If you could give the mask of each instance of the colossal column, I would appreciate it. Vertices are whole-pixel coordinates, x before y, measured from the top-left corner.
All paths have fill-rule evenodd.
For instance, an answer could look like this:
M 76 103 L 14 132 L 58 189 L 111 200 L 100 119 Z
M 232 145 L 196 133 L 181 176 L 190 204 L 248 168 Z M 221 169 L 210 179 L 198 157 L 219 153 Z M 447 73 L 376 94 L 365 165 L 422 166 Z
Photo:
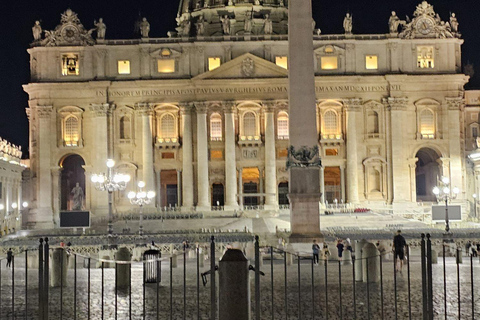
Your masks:
M 197 211 L 202 210 L 210 210 L 209 183 L 209 175 L 208 152 L 207 129 L 207 115 L 206 117 L 207 110 L 204 103 L 194 103 L 197 111 L 197 182 L 198 196 Z
M 274 110 L 274 102 L 267 102 L 263 105 L 265 105 L 265 193 L 267 194 L 265 197 L 265 209 L 275 209 L 276 205 L 276 196 L 275 196 L 277 188 L 276 185 L 276 158 L 275 145 Z
M 361 101 L 360 99 L 348 99 L 344 101 L 346 110 L 347 134 L 346 146 L 347 156 L 347 171 L 346 175 L 348 180 L 347 187 L 347 202 L 352 203 L 358 203 L 359 199 L 358 194 L 358 170 L 357 147 L 357 129 L 357 117 L 356 115 L 360 109 Z
M 238 208 L 237 195 L 237 180 L 236 159 L 235 152 L 236 148 L 235 143 L 235 129 L 234 118 L 235 106 L 233 102 L 227 102 L 224 109 L 225 115 L 225 177 L 226 193 L 225 210 L 233 210 Z
M 192 132 L 191 109 L 188 104 L 182 104 L 181 109 L 183 136 L 182 142 L 183 162 L 182 187 L 183 210 L 189 211 L 193 206 L 193 174 L 192 153 L 193 155 L 192 146 Z
M 463 143 L 460 135 L 462 131 L 460 127 L 461 120 L 460 114 L 463 113 L 465 102 L 463 98 L 446 98 L 446 103 L 448 108 L 449 130 L 448 134 L 449 142 L 450 164 L 450 180 L 451 188 L 456 187 L 460 189 L 459 199 L 463 199 L 465 194 L 464 175 L 462 163 L 462 159 L 464 159 L 462 148 Z
M 55 139 L 55 138 L 51 136 L 51 131 L 55 132 L 55 127 L 52 122 L 53 106 L 37 106 L 36 109 L 38 125 L 37 158 L 37 167 L 36 196 L 37 204 L 35 220 L 35 228 L 49 228 L 53 227 L 52 206 L 52 192 L 51 159 L 51 141 Z
M 138 104 L 136 108 L 141 118 L 142 132 L 142 157 L 143 179 L 145 183 L 145 190 L 155 190 L 154 176 L 153 165 L 153 138 L 151 120 L 152 122 L 152 109 L 147 103 L 141 103 L 143 104 Z M 156 204 L 153 202 L 148 206 L 153 206 Z
M 310 242 L 314 239 L 324 238 L 320 232 L 319 203 L 321 196 L 319 188 L 320 184 L 319 180 L 321 161 L 318 154 L 318 140 L 316 122 L 316 106 L 313 52 L 312 19 L 312 11 L 311 0 L 296 0 L 294 5 L 289 5 L 289 112 L 290 120 L 289 131 L 290 145 L 287 165 L 290 169 L 289 188 L 289 198 L 291 205 L 291 235 L 290 242 Z

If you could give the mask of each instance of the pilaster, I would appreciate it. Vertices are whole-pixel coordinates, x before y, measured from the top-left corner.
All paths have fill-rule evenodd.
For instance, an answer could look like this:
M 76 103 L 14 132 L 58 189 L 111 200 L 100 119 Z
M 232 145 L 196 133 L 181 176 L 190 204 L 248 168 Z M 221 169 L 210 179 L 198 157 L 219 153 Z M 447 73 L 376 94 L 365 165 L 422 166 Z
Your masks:
M 234 118 L 236 110 L 235 103 L 231 101 L 224 102 L 225 124 L 225 189 L 226 193 L 225 200 L 225 210 L 233 210 L 238 208 L 237 195 L 237 176 L 236 161 L 235 120 Z M 241 193 L 242 188 L 238 188 L 238 192 Z M 239 176 L 239 180 L 241 180 L 241 173 Z
M 276 198 L 277 200 L 277 191 L 278 189 L 276 185 L 276 162 L 275 139 L 275 124 L 274 117 L 275 103 L 272 101 L 267 101 L 263 103 L 264 107 L 265 119 L 265 194 L 266 192 L 265 201 L 265 209 L 275 209 L 277 206 Z

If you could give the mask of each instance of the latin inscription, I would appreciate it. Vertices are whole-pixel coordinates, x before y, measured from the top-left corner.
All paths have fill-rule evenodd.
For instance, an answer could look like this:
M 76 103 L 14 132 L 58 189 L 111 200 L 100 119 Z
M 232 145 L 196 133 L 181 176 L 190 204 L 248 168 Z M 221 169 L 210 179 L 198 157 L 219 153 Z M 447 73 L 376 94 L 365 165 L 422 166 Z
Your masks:
M 287 93 L 287 86 L 274 86 L 272 87 L 241 87 L 223 88 L 219 87 L 215 88 L 198 88 L 176 89 L 163 89 L 141 90 L 108 90 L 108 97 L 132 97 L 155 96 L 176 96 L 191 95 L 214 94 L 254 94 L 258 93 L 262 94 L 275 93 Z M 376 92 L 397 91 L 401 90 L 401 85 L 395 85 L 361 86 L 341 85 L 336 86 L 315 86 L 316 93 L 335 92 L 351 92 L 355 93 L 370 92 Z M 102 90 L 97 90 L 97 96 L 106 96 L 106 91 Z

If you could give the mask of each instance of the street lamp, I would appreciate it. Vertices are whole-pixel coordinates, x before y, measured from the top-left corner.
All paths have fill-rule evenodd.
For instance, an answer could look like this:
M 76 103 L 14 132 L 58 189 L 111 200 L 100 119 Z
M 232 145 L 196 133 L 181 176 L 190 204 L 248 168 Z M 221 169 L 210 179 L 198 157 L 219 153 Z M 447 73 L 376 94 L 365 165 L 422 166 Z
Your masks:
M 437 201 L 445 201 L 445 221 L 446 225 L 445 229 L 446 233 L 450 232 L 449 220 L 448 211 L 448 202 L 456 198 L 460 190 L 455 186 L 452 191 L 450 188 L 450 182 L 448 177 L 442 177 L 439 185 L 434 187 L 432 191 L 436 197 Z
M 139 213 L 140 217 L 139 228 L 139 235 L 142 236 L 143 234 L 143 206 L 149 204 L 155 196 L 155 191 L 150 191 L 146 192 L 142 189 L 145 187 L 145 182 L 139 180 L 138 185 L 138 192 L 132 191 L 128 193 L 128 198 L 130 199 L 130 203 L 139 206 Z
M 91 176 L 91 180 L 97 190 L 102 191 L 108 191 L 108 227 L 107 229 L 109 237 L 113 235 L 113 203 L 113 192 L 118 191 L 125 190 L 127 184 L 130 180 L 130 176 L 125 174 L 117 173 L 112 170 L 115 164 L 114 160 L 109 159 L 106 161 L 107 169 L 107 174 L 102 173 L 98 174 L 94 174 Z

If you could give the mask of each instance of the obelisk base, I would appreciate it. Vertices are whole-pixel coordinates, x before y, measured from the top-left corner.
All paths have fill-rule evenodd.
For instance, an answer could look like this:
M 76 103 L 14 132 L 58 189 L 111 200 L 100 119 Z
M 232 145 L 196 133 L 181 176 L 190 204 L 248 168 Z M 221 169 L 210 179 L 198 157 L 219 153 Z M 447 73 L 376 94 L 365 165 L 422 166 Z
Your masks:
M 321 198 L 321 193 L 315 194 L 289 194 L 290 205 L 291 209 L 291 234 L 289 240 L 290 243 L 312 243 L 314 239 L 318 242 L 323 242 L 324 237 L 320 230 L 319 202 Z

